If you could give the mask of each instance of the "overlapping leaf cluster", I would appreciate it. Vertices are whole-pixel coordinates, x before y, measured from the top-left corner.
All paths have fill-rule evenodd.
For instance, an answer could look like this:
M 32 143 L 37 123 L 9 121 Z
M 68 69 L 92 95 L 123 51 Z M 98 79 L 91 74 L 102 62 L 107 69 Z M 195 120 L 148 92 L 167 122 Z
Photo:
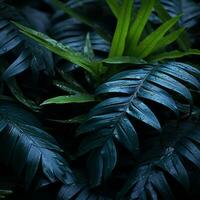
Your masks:
M 66 1 L 52 0 L 21 2 L 20 6 L 14 1 L 0 1 L 0 60 L 1 64 L 0 111 L 0 161 L 4 166 L 10 166 L 13 171 L 23 182 L 26 190 L 37 190 L 52 184 L 55 188 L 57 199 L 64 200 L 103 199 L 177 199 L 182 192 L 191 197 L 190 192 L 193 184 L 191 180 L 197 173 L 193 174 L 200 166 L 200 159 L 199 105 L 200 73 L 196 59 L 200 52 L 197 48 L 193 48 L 194 42 L 199 43 L 194 33 L 198 28 L 200 16 L 199 4 L 191 0 L 170 1 L 148 0 L 135 1 L 129 0 L 85 0 L 81 1 L 73 0 Z M 12 193 L 12 189 L 0 185 L 0 199 Z M 41 120 L 45 126 L 41 125 L 37 118 Z M 63 145 L 62 149 L 56 140 Z M 53 198 L 50 193 L 48 198 Z M 40 9 L 45 6 L 45 10 Z

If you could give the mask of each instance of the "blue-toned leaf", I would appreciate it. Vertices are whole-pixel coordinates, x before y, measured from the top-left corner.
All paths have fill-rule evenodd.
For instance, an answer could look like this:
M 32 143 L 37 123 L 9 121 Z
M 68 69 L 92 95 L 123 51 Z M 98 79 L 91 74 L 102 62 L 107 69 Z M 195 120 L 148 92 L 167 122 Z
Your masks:
M 103 160 L 100 149 L 113 137 L 135 156 L 137 156 L 139 149 L 139 145 L 137 131 L 134 127 L 134 118 L 158 130 L 161 130 L 161 126 L 156 116 L 148 105 L 148 101 L 143 102 L 145 98 L 153 103 L 158 103 L 170 109 L 177 115 L 179 114 L 179 109 L 174 92 L 185 98 L 192 105 L 192 96 L 189 89 L 185 84 L 188 83 L 193 86 L 198 87 L 199 83 L 198 79 L 194 76 L 199 76 L 199 71 L 191 66 L 183 63 L 169 62 L 169 63 L 146 65 L 142 68 L 120 72 L 112 77 L 106 82 L 101 85 L 97 88 L 96 93 L 105 99 L 94 107 L 89 114 L 87 119 L 80 127 L 79 134 L 83 133 L 86 135 L 81 146 L 83 153 L 94 152 L 95 156 L 99 156 L 98 162 L 102 165 Z M 178 172 L 175 171 L 170 173 L 179 181 L 184 181 L 185 187 L 189 186 L 188 185 L 185 171 L 181 161 L 179 162 L 178 157 L 174 156 L 173 166 L 179 166 L 182 171 Z M 104 172 L 102 168 L 96 168 L 100 174 L 98 178 L 94 182 L 99 184 L 104 176 Z M 163 181 L 163 185 L 160 189 L 158 185 L 152 187 L 156 187 L 163 191 L 165 185 L 163 177 L 159 177 Z M 147 188 L 153 192 L 151 185 Z M 175 69 L 173 74 L 172 72 L 173 66 Z M 146 193 L 141 194 L 145 197 Z M 91 157 L 89 157 L 88 162 L 89 162 Z M 200 138 L 196 138 L 197 141 Z
M 74 182 L 74 177 L 72 172 L 68 164 L 60 154 L 62 151 L 53 137 L 41 129 L 42 128 L 40 124 L 36 118 L 31 114 L 19 107 L 14 104 L 10 103 L 0 102 L 0 122 L 2 130 L 0 135 L 1 139 L 0 141 L 1 147 L 1 157 L 5 164 L 9 164 L 12 166 L 16 173 L 20 175 L 23 174 L 25 175 L 26 186 L 29 187 L 33 183 L 33 179 L 39 181 L 35 175 L 42 172 L 48 183 L 60 181 L 66 184 L 70 184 Z
M 96 150 L 92 151 L 89 157 L 87 162 L 87 166 L 90 176 L 90 184 L 94 186 L 99 185 L 103 177 L 103 179 L 106 179 L 110 175 L 116 164 L 117 160 L 117 154 L 116 150 L 115 145 L 111 139 L 110 140 L 109 138 L 103 147 L 99 148 Z
M 16 75 L 21 73 L 26 70 L 29 66 L 29 63 L 30 55 L 26 48 L 19 56 L 5 71 L 2 76 L 3 79 L 5 80 L 10 78 Z

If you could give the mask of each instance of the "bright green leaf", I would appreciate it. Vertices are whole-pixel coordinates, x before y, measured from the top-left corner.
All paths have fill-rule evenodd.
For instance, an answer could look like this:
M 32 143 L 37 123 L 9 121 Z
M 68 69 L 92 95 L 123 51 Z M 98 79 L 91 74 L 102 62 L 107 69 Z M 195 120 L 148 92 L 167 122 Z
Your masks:
M 56 54 L 75 64 L 76 64 L 83 68 L 90 73 L 93 77 L 97 78 L 99 75 L 99 68 L 101 65 L 97 62 L 89 60 L 87 57 L 80 53 L 75 51 L 51 38 L 44 34 L 40 32 L 38 32 L 30 28 L 24 26 L 18 23 L 14 22 L 13 22 L 20 30 L 22 33 L 33 39 L 43 46 L 45 47 Z
M 140 58 L 144 58 L 151 54 L 157 44 L 161 41 L 162 41 L 163 37 L 178 21 L 180 17 L 180 15 L 169 20 L 163 24 L 157 29 L 152 33 L 145 38 L 139 45 L 136 49 L 134 53 L 134 55 Z
M 109 55 L 109 57 L 120 56 L 122 56 L 125 48 L 126 39 L 127 37 L 128 31 L 132 16 L 133 0 L 124 0 L 122 5 L 117 23 L 116 29 L 113 37 L 111 49 Z
M 41 104 L 41 105 L 52 104 L 58 104 L 75 103 L 80 103 L 91 102 L 95 101 L 94 96 L 88 94 L 84 94 L 78 93 L 80 94 L 72 95 L 60 96 L 48 99 Z
M 155 0 L 142 0 L 141 3 L 141 7 L 139 10 L 135 20 L 133 24 L 130 28 L 128 35 L 127 43 L 128 47 L 127 52 L 129 54 L 133 54 L 134 50 L 136 47 L 140 39 L 143 32 L 145 26 L 148 21 L 150 15 L 152 11 L 153 7 L 155 3 Z
M 178 39 L 183 32 L 184 30 L 184 28 L 182 28 L 178 29 L 178 30 L 171 33 L 162 38 L 162 40 L 155 46 L 153 51 L 156 51 L 160 49 L 164 48 Z
M 136 58 L 137 57 L 122 56 L 120 57 L 114 57 L 108 58 L 103 60 L 102 62 L 109 64 L 145 64 L 146 62 L 145 60 Z
M 106 0 L 106 2 L 109 6 L 116 18 L 120 17 L 119 16 L 120 11 L 120 7 L 117 2 L 116 0 Z
M 152 56 L 147 59 L 150 61 L 160 61 L 170 59 L 180 58 L 186 56 L 196 55 L 199 56 L 200 54 L 200 50 L 196 49 L 189 49 L 189 50 L 185 52 L 177 50 L 172 51 L 168 52 L 166 52 Z
M 91 42 L 90 38 L 90 34 L 88 33 L 87 33 L 85 41 L 84 51 L 85 55 L 87 55 L 89 59 L 94 59 L 95 56 L 94 53 Z
M 169 21 L 167 20 L 171 19 L 171 17 L 165 9 L 163 5 L 161 4 L 160 0 L 156 0 L 156 3 L 154 8 L 158 15 L 161 19 L 164 22 Z M 177 42 L 179 45 L 181 49 L 186 50 L 191 47 L 190 46 L 190 45 L 187 39 L 188 36 L 187 35 L 186 31 L 182 31 L 184 32 L 179 36 L 181 37 L 177 38 Z M 183 28 L 181 26 L 177 25 L 177 27 Z

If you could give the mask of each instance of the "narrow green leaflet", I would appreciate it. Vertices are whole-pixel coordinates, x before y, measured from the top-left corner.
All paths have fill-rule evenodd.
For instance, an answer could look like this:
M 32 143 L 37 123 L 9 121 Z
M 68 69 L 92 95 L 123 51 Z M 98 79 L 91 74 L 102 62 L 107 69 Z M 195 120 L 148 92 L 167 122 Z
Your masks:
M 63 91 L 64 91 L 70 94 L 77 94 L 81 92 L 80 90 L 75 87 L 73 87 L 75 86 L 68 83 L 60 81 L 54 80 L 53 83 L 53 85 L 62 90 Z
M 56 54 L 68 60 L 73 63 L 78 65 L 83 68 L 87 71 L 95 78 L 97 78 L 99 75 L 99 67 L 101 67 L 101 66 L 98 62 L 89 60 L 87 57 L 80 53 L 75 51 L 51 38 L 44 34 L 40 32 L 38 32 L 30 28 L 24 26 L 18 23 L 14 22 L 13 22 L 19 29 L 22 33 L 33 39 L 43 46 L 45 47 Z
M 93 20 L 92 20 L 86 16 L 84 15 L 79 12 L 77 12 L 70 8 L 65 5 L 65 4 L 58 0 L 53 0 L 53 1 L 55 4 L 56 5 L 67 14 L 77 19 L 85 24 L 89 26 L 95 30 L 96 30 L 97 33 L 102 36 L 105 40 L 110 41 L 110 35 L 98 24 Z
M 80 94 L 72 95 L 60 96 L 48 99 L 41 104 L 41 105 L 52 104 L 58 104 L 75 103 L 80 103 L 91 102 L 95 101 L 95 100 L 94 96 L 88 94 L 84 94 L 78 93 Z
M 159 17 L 164 21 L 166 21 L 170 19 L 171 17 L 165 9 L 163 5 L 161 4 L 160 0 L 156 0 L 155 6 L 154 7 Z
M 117 57 L 107 58 L 102 61 L 103 63 L 112 64 L 146 64 L 146 61 L 142 59 L 138 59 L 137 57 L 125 56 L 120 56 L 122 57 Z
M 109 52 L 109 57 L 120 56 L 122 56 L 125 48 L 126 40 L 130 24 L 132 16 L 133 1 L 128 0 L 124 0 L 122 5 L 121 9 L 117 23 L 117 25 L 112 42 L 110 53 Z
M 183 32 L 184 30 L 184 28 L 182 28 L 178 29 L 178 30 L 171 33 L 162 38 L 162 40 L 155 46 L 153 51 L 156 51 L 161 49 L 164 48 L 178 39 Z
M 87 57 L 88 56 L 89 59 L 94 59 L 95 55 L 93 50 L 90 37 L 90 33 L 88 32 L 86 36 L 84 48 L 84 53 Z
M 109 6 L 111 10 L 117 19 L 119 16 L 120 10 L 120 6 L 118 4 L 116 0 L 106 0 L 106 2 Z
M 154 7 L 156 12 L 163 22 L 165 22 L 169 20 L 170 18 L 171 20 L 171 17 L 165 9 L 163 5 L 161 4 L 160 0 L 156 0 L 155 7 Z M 187 35 L 186 31 L 183 31 L 183 32 L 177 40 L 177 42 L 179 45 L 181 49 L 186 50 L 191 47 L 190 46 L 190 45 L 188 41 L 187 40 Z M 177 27 L 183 28 L 181 26 L 177 25 Z
M 163 24 L 157 29 L 152 33 L 145 38 L 139 45 L 136 49 L 134 53 L 134 56 L 136 56 L 140 58 L 144 58 L 151 54 L 157 44 L 161 41 L 162 41 L 163 36 L 177 23 L 180 17 L 181 16 L 177 16 L 169 20 Z
M 172 51 L 168 52 L 166 52 L 152 56 L 151 56 L 147 59 L 150 61 L 160 61 L 170 59 L 180 58 L 186 56 L 196 55 L 199 56 L 200 54 L 200 50 L 196 49 L 190 49 L 185 52 L 177 50 Z
M 128 47 L 127 52 L 128 54 L 132 54 L 132 53 L 136 47 L 140 39 L 143 32 L 145 26 L 148 21 L 150 15 L 152 11 L 153 7 L 155 3 L 155 0 L 142 0 L 141 3 L 141 8 L 140 8 L 136 17 L 136 19 L 133 24 L 130 28 L 128 35 L 127 43 Z
M 62 69 L 58 69 L 58 72 L 64 80 L 66 82 L 64 83 L 69 89 L 70 87 L 70 91 L 66 91 L 68 92 L 71 94 L 71 93 L 73 89 L 73 94 L 78 93 L 85 93 L 87 92 L 81 84 L 77 82 L 71 74 L 67 73 L 63 70 Z M 60 87 L 58 85 L 56 85 L 57 87 L 62 88 L 61 84 Z M 67 90 L 64 90 L 64 87 L 63 90 L 65 91 Z

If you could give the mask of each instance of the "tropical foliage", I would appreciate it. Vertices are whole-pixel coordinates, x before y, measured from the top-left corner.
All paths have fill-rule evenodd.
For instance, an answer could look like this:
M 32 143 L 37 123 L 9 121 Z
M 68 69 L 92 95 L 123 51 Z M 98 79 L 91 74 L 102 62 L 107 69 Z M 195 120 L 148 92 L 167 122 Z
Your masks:
M 15 199 L 102 200 L 115 199 L 119 200 L 128 199 L 132 200 L 141 199 L 180 199 L 183 194 L 186 199 L 199 199 L 200 155 L 200 105 L 198 100 L 200 92 L 199 45 L 200 4 L 193 0 L 86 0 L 52 0 L 30 1 L 0 0 L 0 71 L 1 75 L 0 84 L 0 198 Z

